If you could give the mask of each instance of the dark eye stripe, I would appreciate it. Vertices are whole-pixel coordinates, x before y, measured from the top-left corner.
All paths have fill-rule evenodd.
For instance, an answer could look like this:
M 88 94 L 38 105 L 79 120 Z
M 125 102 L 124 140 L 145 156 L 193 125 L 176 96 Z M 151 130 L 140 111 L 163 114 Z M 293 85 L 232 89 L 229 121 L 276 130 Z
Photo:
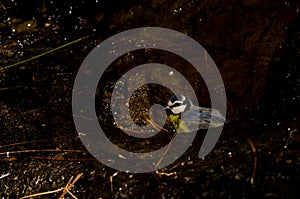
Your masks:
M 171 107 L 169 108 L 177 107 L 183 104 L 181 103 L 183 102 L 179 103 L 181 102 L 176 102 L 176 103 L 168 107 Z
M 180 101 L 178 100 L 173 102 L 169 101 L 168 104 L 170 106 L 172 106 L 176 104 L 183 104 L 183 101 Z
M 170 102 L 173 103 L 177 101 L 185 101 L 186 99 L 186 97 L 180 94 L 178 95 L 172 95 L 170 98 Z

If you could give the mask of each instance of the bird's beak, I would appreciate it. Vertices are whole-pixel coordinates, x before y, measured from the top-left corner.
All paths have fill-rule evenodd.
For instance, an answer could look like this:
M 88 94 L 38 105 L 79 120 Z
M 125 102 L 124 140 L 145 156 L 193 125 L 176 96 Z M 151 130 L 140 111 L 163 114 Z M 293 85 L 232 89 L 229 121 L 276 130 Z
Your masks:
M 171 107 L 167 106 L 162 109 L 166 109 L 164 110 L 169 109 L 171 109 L 169 108 Z

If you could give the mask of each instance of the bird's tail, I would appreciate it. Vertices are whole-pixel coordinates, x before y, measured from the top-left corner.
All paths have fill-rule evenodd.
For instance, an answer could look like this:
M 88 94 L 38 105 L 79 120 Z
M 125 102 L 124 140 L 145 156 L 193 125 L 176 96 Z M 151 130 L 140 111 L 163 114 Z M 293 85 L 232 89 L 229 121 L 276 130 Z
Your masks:
M 204 121 L 208 123 L 213 127 L 216 127 L 224 125 L 225 121 L 226 121 L 224 115 L 221 114 L 219 110 L 208 108 L 206 108 L 200 107 L 200 121 Z

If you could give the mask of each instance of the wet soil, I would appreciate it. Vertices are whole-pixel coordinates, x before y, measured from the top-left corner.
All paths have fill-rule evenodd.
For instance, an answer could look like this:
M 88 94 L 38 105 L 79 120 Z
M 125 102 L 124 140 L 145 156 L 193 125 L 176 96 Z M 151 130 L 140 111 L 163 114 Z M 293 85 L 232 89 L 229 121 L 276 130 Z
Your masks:
M 15 0 L 0 3 L 0 180 L 0 197 L 5 198 L 18 198 L 32 194 L 56 190 L 66 186 L 71 177 L 83 173 L 82 177 L 75 183 L 71 191 L 77 198 L 250 198 L 258 197 L 275 198 L 299 198 L 300 168 L 300 115 L 299 111 L 300 95 L 299 46 L 300 42 L 299 5 L 296 1 L 277 2 L 261 1 L 233 1 L 230 5 L 223 1 L 209 1 L 199 2 L 179 0 L 119 1 L 112 3 L 97 1 L 55 1 L 43 2 Z M 225 85 L 228 101 L 228 118 L 230 122 L 226 124 L 220 138 L 215 147 L 204 160 L 197 157 L 206 130 L 198 131 L 193 144 L 186 153 L 171 165 L 156 172 L 133 174 L 114 170 L 97 161 L 85 148 L 79 138 L 74 125 L 72 111 L 72 90 L 77 71 L 88 53 L 98 44 L 110 36 L 125 30 L 146 26 L 155 26 L 169 28 L 183 32 L 197 41 L 209 52 L 221 72 Z M 108 137 L 118 146 L 133 151 L 154 150 L 168 143 L 173 136 L 161 133 L 152 139 L 133 141 L 131 137 L 123 135 L 119 129 L 113 126 L 113 122 L 109 112 L 109 98 L 116 80 L 130 67 L 143 63 L 150 63 L 154 61 L 167 64 L 183 71 L 199 94 L 199 104 L 209 106 L 210 102 L 206 87 L 202 80 L 186 67 L 184 60 L 164 52 L 141 52 L 132 52 L 113 64 L 99 83 L 97 95 L 98 112 L 101 117 L 100 122 L 105 125 Z M 135 102 L 148 102 L 133 108 L 133 112 L 141 112 L 134 116 L 136 123 L 142 123 L 149 103 L 158 102 L 164 104 L 171 92 L 166 90 L 159 90 L 150 86 L 139 90 Z M 7 68 L 6 67 L 33 57 L 80 38 L 80 41 L 35 59 Z M 57 198 L 63 194 L 60 190 L 37 198 Z M 68 192 L 64 198 L 73 198 Z

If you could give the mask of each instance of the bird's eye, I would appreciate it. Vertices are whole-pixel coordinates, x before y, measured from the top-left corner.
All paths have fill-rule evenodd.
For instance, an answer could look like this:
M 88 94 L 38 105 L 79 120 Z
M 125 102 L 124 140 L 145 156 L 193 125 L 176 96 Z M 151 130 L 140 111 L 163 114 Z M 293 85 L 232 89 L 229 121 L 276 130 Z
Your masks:
M 176 96 L 177 95 L 174 95 L 170 97 L 170 102 L 174 103 L 177 99 L 178 100 Z

